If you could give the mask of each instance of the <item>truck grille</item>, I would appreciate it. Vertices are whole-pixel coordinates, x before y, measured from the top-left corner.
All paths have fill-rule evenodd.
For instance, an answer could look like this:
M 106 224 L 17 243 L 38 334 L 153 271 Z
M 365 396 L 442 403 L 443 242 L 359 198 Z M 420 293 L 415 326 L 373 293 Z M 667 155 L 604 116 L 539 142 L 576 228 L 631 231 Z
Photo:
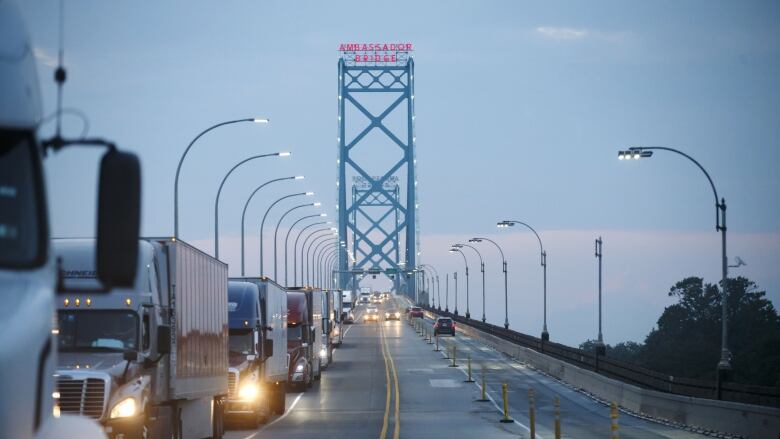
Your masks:
M 105 392 L 105 380 L 98 378 L 74 379 L 59 378 L 57 382 L 57 389 L 60 394 L 59 403 L 61 413 L 79 414 L 93 418 L 98 419 L 102 416 L 104 408 Z
M 238 375 L 238 371 L 232 371 L 232 370 L 228 372 L 228 394 L 229 398 L 235 398 L 237 395 L 237 389 Z

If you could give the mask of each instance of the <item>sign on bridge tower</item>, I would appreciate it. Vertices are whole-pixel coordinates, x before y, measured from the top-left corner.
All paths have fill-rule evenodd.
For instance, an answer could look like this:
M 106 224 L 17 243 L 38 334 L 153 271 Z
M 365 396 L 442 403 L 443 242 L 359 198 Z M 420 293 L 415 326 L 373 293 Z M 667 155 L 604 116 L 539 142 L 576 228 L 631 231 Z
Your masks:
M 377 274 L 383 273 L 392 279 L 396 292 L 405 294 L 414 300 L 416 292 L 413 273 L 418 255 L 417 200 L 416 187 L 414 117 L 414 64 L 411 55 L 412 47 L 411 43 L 369 44 L 350 43 L 340 45 L 341 55 L 338 66 L 338 162 L 339 264 L 339 284 L 341 288 L 354 288 L 355 273 Z M 352 260 L 348 256 L 348 248 L 352 248 Z M 352 196 L 347 198 L 348 189 Z

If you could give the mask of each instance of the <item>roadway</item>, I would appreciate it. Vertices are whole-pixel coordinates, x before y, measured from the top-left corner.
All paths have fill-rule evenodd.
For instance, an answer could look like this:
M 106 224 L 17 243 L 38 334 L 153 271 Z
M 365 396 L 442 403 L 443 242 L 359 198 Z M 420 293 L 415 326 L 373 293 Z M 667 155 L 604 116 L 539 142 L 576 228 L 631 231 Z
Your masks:
M 248 439 L 273 437 L 296 438 L 348 437 L 363 438 L 400 438 L 433 437 L 476 438 L 529 437 L 528 389 L 533 388 L 536 393 L 536 438 L 554 438 L 554 396 L 560 397 L 562 436 L 572 438 L 608 437 L 610 430 L 609 408 L 605 404 L 519 363 L 459 333 L 456 337 L 440 336 L 442 352 L 434 352 L 435 344 L 428 344 L 403 317 L 401 321 L 362 322 L 362 309 L 354 325 L 347 325 L 343 345 L 334 352 L 334 362 L 323 372 L 321 380 L 304 393 L 287 393 L 287 412 L 255 430 L 231 430 L 226 435 L 226 439 Z M 621 412 L 619 433 L 622 438 L 689 438 L 702 436 Z M 510 423 L 500 423 L 501 385 L 505 381 L 508 385 Z M 467 370 L 461 355 L 471 355 L 474 383 L 466 383 Z M 445 359 L 445 346 L 457 346 L 457 367 L 450 367 L 453 361 Z M 480 402 L 480 371 L 485 368 L 487 402 Z M 430 318 L 424 321 L 430 327 Z

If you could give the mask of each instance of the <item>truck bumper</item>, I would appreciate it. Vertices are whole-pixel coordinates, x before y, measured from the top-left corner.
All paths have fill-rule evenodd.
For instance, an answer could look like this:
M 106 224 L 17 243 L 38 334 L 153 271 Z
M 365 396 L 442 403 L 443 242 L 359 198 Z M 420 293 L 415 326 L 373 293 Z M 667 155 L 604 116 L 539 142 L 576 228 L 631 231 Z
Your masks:
M 144 422 L 145 416 L 143 415 L 133 417 L 112 419 L 102 422 L 105 433 L 112 439 L 122 439 L 143 438 Z
M 270 408 L 267 402 L 260 401 L 228 400 L 223 413 L 226 419 L 234 419 L 259 416 L 262 417 L 266 417 L 270 415 Z

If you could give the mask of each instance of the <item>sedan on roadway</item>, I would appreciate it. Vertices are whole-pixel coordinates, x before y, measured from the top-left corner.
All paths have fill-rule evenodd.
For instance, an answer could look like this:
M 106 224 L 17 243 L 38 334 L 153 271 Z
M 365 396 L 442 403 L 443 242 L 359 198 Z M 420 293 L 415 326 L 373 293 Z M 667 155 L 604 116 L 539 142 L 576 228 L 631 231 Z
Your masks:
M 414 306 L 410 308 L 409 315 L 410 318 L 423 318 L 424 316 L 422 308 Z
M 451 318 L 447 317 L 438 317 L 433 327 L 434 331 L 434 336 L 445 333 L 455 336 L 455 322 Z
M 385 320 L 400 320 L 401 313 L 396 309 L 390 309 L 385 312 Z

